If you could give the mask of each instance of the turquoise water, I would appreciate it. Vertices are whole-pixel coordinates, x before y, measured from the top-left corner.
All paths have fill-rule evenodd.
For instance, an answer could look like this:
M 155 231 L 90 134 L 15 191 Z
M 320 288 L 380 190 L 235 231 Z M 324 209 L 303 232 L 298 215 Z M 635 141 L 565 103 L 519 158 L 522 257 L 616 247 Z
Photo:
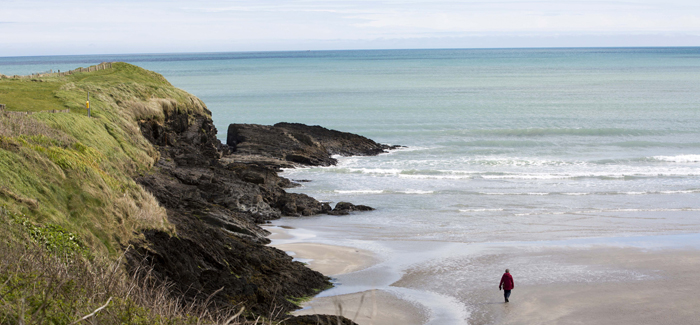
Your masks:
M 288 170 L 285 177 L 312 180 L 296 190 L 330 202 L 344 201 L 372 205 L 377 211 L 344 217 L 321 216 L 277 221 L 278 225 L 293 226 L 302 240 L 362 247 L 377 252 L 387 262 L 370 271 L 371 284 L 362 275 L 339 277 L 345 284 L 324 294 L 350 293 L 376 287 L 416 300 L 435 299 L 452 303 L 427 305 L 434 323 L 460 324 L 474 308 L 466 298 L 432 290 L 420 281 L 448 285 L 455 279 L 435 276 L 418 281 L 411 288 L 391 286 L 414 266 L 433 263 L 439 268 L 455 268 L 440 259 L 451 255 L 478 254 L 487 247 L 549 242 L 578 244 L 583 240 L 626 242 L 619 239 L 643 237 L 653 247 L 654 238 L 679 238 L 700 232 L 700 48 L 631 48 L 627 49 L 421 50 L 295 52 L 0 58 L 0 74 L 18 74 L 72 68 L 107 61 L 127 61 L 163 74 L 175 85 L 201 97 L 211 110 L 222 140 L 229 123 L 273 123 L 285 121 L 319 125 L 365 135 L 380 142 L 404 145 L 408 148 L 375 157 L 341 157 L 339 166 Z M 525 272 L 529 264 L 513 259 L 510 267 Z M 532 274 L 549 270 L 541 265 Z

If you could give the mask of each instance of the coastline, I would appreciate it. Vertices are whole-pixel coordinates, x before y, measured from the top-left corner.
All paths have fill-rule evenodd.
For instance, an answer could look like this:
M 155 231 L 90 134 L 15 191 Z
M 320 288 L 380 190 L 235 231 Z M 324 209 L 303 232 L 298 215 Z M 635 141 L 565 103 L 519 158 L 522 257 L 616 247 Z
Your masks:
M 221 305 L 239 301 L 256 314 L 270 314 L 274 311 L 289 312 L 298 308 L 298 299 L 310 296 L 330 287 L 329 278 L 290 257 L 281 250 L 269 246 L 268 232 L 260 226 L 283 216 L 299 217 L 323 214 L 344 215 L 354 211 L 370 211 L 371 207 L 339 201 L 334 207 L 301 193 L 292 193 L 285 190 L 299 185 L 279 175 L 280 169 L 295 166 L 327 166 L 337 163 L 331 155 L 377 155 L 393 148 L 373 141 L 360 135 L 295 123 L 278 123 L 272 126 L 249 124 L 231 124 L 228 129 L 227 144 L 222 144 L 215 136 L 212 118 L 204 117 L 198 121 L 206 127 L 197 126 L 182 130 L 179 125 L 187 117 L 173 114 L 161 125 L 159 121 L 141 121 L 143 135 L 160 150 L 161 155 L 157 164 L 158 172 L 136 179 L 140 184 L 152 192 L 168 211 L 170 221 L 175 224 L 178 234 L 186 234 L 185 240 L 172 239 L 161 233 L 146 234 L 145 243 L 139 243 L 137 259 L 143 256 L 157 260 L 155 271 L 163 275 L 174 273 L 183 278 L 197 279 L 195 290 L 189 290 L 193 286 L 186 281 L 176 282 L 179 291 L 214 295 L 220 283 L 231 283 L 212 299 Z M 173 254 L 186 255 L 185 261 L 167 258 Z M 202 268 L 211 260 L 222 261 L 212 267 Z M 197 146 L 205 141 L 206 146 Z M 152 251 L 145 247 L 156 247 Z
M 105 230 L 120 230 L 140 236 L 130 261 L 154 261 L 156 274 L 176 282 L 172 294 L 179 299 L 185 294 L 213 295 L 215 303 L 224 306 L 240 296 L 247 309 L 266 316 L 275 306 L 267 302 L 282 302 L 290 312 L 298 298 L 311 296 L 331 283 L 312 267 L 332 277 L 336 286 L 308 302 L 301 312 L 338 314 L 340 298 L 347 318 L 364 315 L 366 323 L 380 323 L 381 311 L 388 311 L 386 318 L 398 319 L 397 310 L 429 324 L 459 324 L 602 323 L 641 324 L 667 321 L 693 323 L 699 318 L 694 293 L 699 289 L 692 276 L 700 258 L 700 229 L 698 225 L 697 147 L 692 143 L 695 120 L 688 119 L 688 130 L 675 123 L 646 126 L 622 123 L 621 129 L 607 129 L 597 123 L 577 125 L 574 129 L 558 123 L 503 124 L 484 113 L 484 123 L 469 124 L 469 133 L 453 149 L 477 147 L 444 156 L 448 149 L 425 148 L 426 154 L 403 155 L 411 150 L 397 150 L 393 161 L 371 158 L 349 159 L 374 162 L 354 164 L 320 177 L 287 177 L 279 171 L 289 166 L 333 164 L 333 159 L 308 140 L 317 134 L 330 144 L 336 135 L 311 126 L 309 133 L 288 122 L 273 126 L 238 125 L 230 146 L 220 143 L 209 112 L 198 99 L 189 97 L 194 107 L 169 95 L 125 96 L 117 101 L 104 96 L 104 110 L 88 120 L 78 106 L 71 114 L 34 115 L 46 121 L 56 119 L 50 127 L 77 137 L 59 146 L 47 141 L 27 142 L 25 137 L 5 143 L 9 161 L 24 161 L 31 177 L 65 189 L 65 178 L 50 178 L 65 172 L 69 180 L 83 180 L 81 171 L 54 162 L 40 150 L 57 149 L 83 157 L 83 144 L 129 163 L 141 156 L 138 173 L 126 164 L 121 172 L 99 166 L 94 170 L 138 182 L 144 195 L 125 196 L 128 209 L 109 211 L 94 209 L 86 212 Z M 9 186 L 2 197 L 44 225 L 40 209 L 50 208 L 49 191 L 39 194 L 27 188 Z M 516 276 L 516 290 L 506 306 L 494 285 L 506 267 Z M 378 207 L 378 212 L 343 217 L 327 217 L 354 212 L 355 206 L 332 210 L 328 203 L 346 200 Z M 137 208 L 152 206 L 161 229 L 112 227 L 126 220 L 129 227 L 145 222 Z M 134 137 L 108 147 L 102 139 L 113 140 L 111 118 L 126 113 L 140 117 L 126 120 L 115 131 Z M 291 151 L 268 151 L 277 138 L 253 143 L 242 140 L 275 129 Z M 102 184 L 101 173 L 92 173 L 93 180 L 73 184 L 76 193 L 96 194 L 90 184 Z M 55 218 L 85 234 L 95 232 L 78 219 Z M 302 217 L 274 221 L 282 230 L 269 235 L 260 225 L 281 216 Z M 451 133 L 436 137 L 417 132 L 423 143 L 442 143 L 456 136 Z M 107 207 L 120 203 L 107 185 L 98 189 Z M 87 78 L 74 89 L 106 89 L 102 95 L 115 93 Z M 304 190 L 287 190 L 307 179 L 315 180 Z M 283 250 L 295 252 L 293 257 L 265 244 L 277 240 Z M 470 157 L 466 164 L 452 167 L 456 157 Z M 523 117 L 512 111 L 496 111 L 500 116 Z M 138 109 L 153 108 L 158 116 L 150 117 Z M 132 150 L 128 156 L 118 150 L 125 142 Z M 70 130 L 59 127 L 76 121 L 82 124 Z M 69 200 L 53 206 L 75 209 Z M 173 104 L 198 111 L 173 111 Z M 406 138 L 394 137 L 396 143 L 415 144 Z M 434 157 L 445 158 L 436 165 L 425 163 Z M 154 77 L 141 71 L 130 71 L 141 78 Z M 307 237 L 289 234 L 297 230 L 305 230 Z M 82 130 L 100 130 L 100 138 Z M 60 172 L 47 176 L 47 165 Z M 140 194 L 139 186 L 123 186 Z M 496 154 L 479 157 L 495 147 Z M 560 153 L 550 148 L 572 148 Z M 37 165 L 36 153 L 46 163 Z M 368 154 L 385 147 L 369 148 Z M 627 152 L 619 147 L 639 148 Z
M 113 318 L 130 324 L 135 316 L 141 322 L 177 320 L 179 316 L 208 318 L 212 323 L 237 311 L 236 319 L 245 307 L 245 317 L 282 315 L 298 308 L 295 298 L 310 296 L 330 286 L 329 278 L 297 262 L 280 250 L 268 246 L 267 232 L 258 225 L 283 216 L 302 216 L 324 213 L 340 215 L 372 208 L 346 203 L 332 207 L 303 194 L 285 192 L 296 184 L 277 175 L 282 166 L 334 164 L 331 154 L 375 155 L 391 148 L 361 136 L 302 124 L 281 123 L 275 126 L 241 125 L 236 129 L 246 136 L 229 145 L 220 143 L 210 112 L 201 100 L 175 87 L 159 74 L 129 64 L 116 62 L 106 69 L 65 76 L 40 76 L 33 80 L 0 81 L 7 91 L 0 114 L 1 149 L 0 220 L 11 230 L 3 233 L 4 242 L 27 244 L 32 254 L 55 254 L 66 256 L 68 269 L 73 269 L 71 259 L 85 256 L 76 263 L 92 269 L 111 268 L 110 281 L 144 289 L 143 300 L 130 301 L 131 289 L 122 291 L 112 288 L 82 299 L 84 291 L 52 287 L 56 277 L 44 282 L 34 274 L 51 274 L 39 264 L 26 265 L 26 269 L 11 255 L 24 256 L 28 251 L 3 249 L 6 263 L 0 277 L 24 277 L 33 284 L 6 301 L 10 308 L 4 319 L 20 319 L 41 315 L 67 323 L 100 303 L 106 309 L 114 297 L 116 308 L 140 308 L 145 314 L 103 313 L 93 319 L 102 324 Z M 61 278 L 62 283 L 105 282 L 98 274 L 86 277 L 79 271 Z M 86 88 L 92 90 L 94 108 L 90 116 L 73 99 L 83 97 Z M 39 83 L 47 82 L 65 92 L 40 91 Z M 32 311 L 26 302 L 44 298 L 44 304 Z M 53 308 L 54 301 L 69 301 L 70 308 Z M 53 239 L 45 241 L 33 236 L 45 230 Z M 114 273 L 118 268 L 108 264 L 114 257 L 125 273 Z M 30 106 L 37 114 L 11 112 Z M 286 319 L 289 324 L 302 322 L 310 317 Z M 55 316 L 38 311 L 56 309 Z M 145 289 L 140 276 L 149 279 Z M 76 196 L 85 201 L 73 205 Z M 186 307 L 197 311 L 194 317 Z M 273 129 L 277 138 L 268 136 Z

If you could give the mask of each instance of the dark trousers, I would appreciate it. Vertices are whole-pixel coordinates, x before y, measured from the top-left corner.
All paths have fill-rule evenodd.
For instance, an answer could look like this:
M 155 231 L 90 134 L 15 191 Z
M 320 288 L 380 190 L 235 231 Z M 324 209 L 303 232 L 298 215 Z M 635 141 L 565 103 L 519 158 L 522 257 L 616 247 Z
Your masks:
M 506 301 L 508 301 L 509 298 L 511 293 L 511 290 L 504 290 L 504 296 Z

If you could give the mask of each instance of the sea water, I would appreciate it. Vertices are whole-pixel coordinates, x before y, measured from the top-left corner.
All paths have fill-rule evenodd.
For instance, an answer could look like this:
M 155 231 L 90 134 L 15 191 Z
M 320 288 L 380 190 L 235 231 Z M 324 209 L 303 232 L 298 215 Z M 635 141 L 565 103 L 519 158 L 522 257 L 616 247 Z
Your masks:
M 380 288 L 428 307 L 430 323 L 462 324 L 477 307 L 467 293 L 454 294 L 455 286 L 494 286 L 504 264 L 529 275 L 529 283 L 570 276 L 560 273 L 567 270 L 591 281 L 628 277 L 611 271 L 573 269 L 511 258 L 497 263 L 473 262 L 499 253 L 499 247 L 558 246 L 610 243 L 644 242 L 645 248 L 670 243 L 697 246 L 700 229 L 700 48 L 598 48 L 594 49 L 536 49 L 329 51 L 0 58 L 0 72 L 7 75 L 73 68 L 106 61 L 126 61 L 163 74 L 171 83 L 200 97 L 211 110 L 222 141 L 229 123 L 271 124 L 281 121 L 307 123 L 363 135 L 380 142 L 407 147 L 374 157 L 340 157 L 338 166 L 286 170 L 282 176 L 298 180 L 312 180 L 293 190 L 330 202 L 348 201 L 375 207 L 376 211 L 340 217 L 322 216 L 283 219 L 275 224 L 293 227 L 304 241 L 354 246 L 375 251 L 385 261 L 370 269 L 338 277 L 339 285 L 324 296 Z M 428 267 L 445 271 L 405 280 L 409 271 Z

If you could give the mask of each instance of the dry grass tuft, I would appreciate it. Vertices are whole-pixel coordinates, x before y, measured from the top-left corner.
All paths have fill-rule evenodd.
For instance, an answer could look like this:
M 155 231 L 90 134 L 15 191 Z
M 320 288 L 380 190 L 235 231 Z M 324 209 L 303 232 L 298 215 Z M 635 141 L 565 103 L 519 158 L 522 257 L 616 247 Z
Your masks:
M 165 208 L 161 207 L 153 195 L 147 191 L 143 190 L 126 193 L 121 197 L 114 199 L 115 208 L 119 211 L 118 215 L 121 215 L 136 222 L 139 226 L 145 228 L 166 229 L 171 231 L 175 231 L 170 224 L 166 224 L 167 216 Z
M 177 101 L 171 98 L 155 98 L 151 99 L 151 102 L 155 102 L 159 104 L 163 111 L 168 112 L 172 112 L 176 110 L 177 110 Z
M 135 120 L 140 120 L 151 119 L 162 120 L 164 116 L 163 111 L 159 102 L 158 99 L 152 99 L 147 102 L 143 101 L 139 101 L 131 100 L 127 101 L 122 104 L 123 107 L 128 109 L 133 115 Z
M 65 133 L 50 127 L 34 118 L 23 115 L 13 115 L 0 113 L 0 136 L 6 137 L 29 136 L 44 136 L 57 142 L 61 145 L 66 146 L 77 141 Z
M 38 201 L 35 199 L 28 198 L 15 193 L 6 187 L 2 186 L 0 186 L 0 195 L 5 196 L 23 204 L 27 205 L 30 209 L 35 210 L 38 208 Z

